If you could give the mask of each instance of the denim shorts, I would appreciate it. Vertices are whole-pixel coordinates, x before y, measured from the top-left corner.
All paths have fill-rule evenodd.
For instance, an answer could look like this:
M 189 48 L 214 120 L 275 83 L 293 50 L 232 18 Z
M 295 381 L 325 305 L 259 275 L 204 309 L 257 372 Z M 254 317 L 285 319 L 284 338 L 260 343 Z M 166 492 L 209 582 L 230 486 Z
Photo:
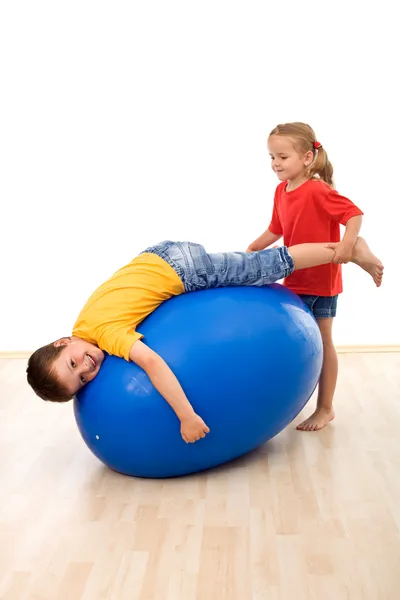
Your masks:
M 299 296 L 311 311 L 316 319 L 333 318 L 336 316 L 338 296 L 337 295 L 332 297 L 327 296 L 305 295 L 299 294 Z
M 207 253 L 202 245 L 190 242 L 181 242 L 165 241 L 143 251 L 142 253 L 154 253 L 170 264 L 183 282 L 185 291 L 196 291 L 219 287 L 232 286 L 262 286 L 271 284 L 290 275 L 294 269 L 294 261 L 285 246 L 250 253 L 242 252 Z

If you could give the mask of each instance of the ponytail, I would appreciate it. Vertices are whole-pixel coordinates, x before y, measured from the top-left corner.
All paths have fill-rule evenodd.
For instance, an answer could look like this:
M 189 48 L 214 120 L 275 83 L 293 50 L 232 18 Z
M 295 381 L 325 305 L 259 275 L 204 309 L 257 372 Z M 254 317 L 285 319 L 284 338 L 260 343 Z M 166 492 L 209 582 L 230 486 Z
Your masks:
M 309 168 L 308 173 L 310 179 L 318 177 L 322 180 L 326 182 L 330 187 L 334 188 L 333 173 L 333 167 L 324 148 L 321 144 L 317 149 L 314 149 L 314 160 Z

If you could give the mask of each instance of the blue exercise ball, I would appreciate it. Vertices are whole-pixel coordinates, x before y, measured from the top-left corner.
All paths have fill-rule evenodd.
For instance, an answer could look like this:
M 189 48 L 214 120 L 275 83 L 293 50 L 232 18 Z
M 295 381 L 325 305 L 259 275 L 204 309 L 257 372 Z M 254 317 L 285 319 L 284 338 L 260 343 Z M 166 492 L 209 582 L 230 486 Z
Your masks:
M 82 438 L 95 456 L 111 469 L 130 476 L 160 478 L 183 475 L 200 471 L 222 464 L 249 452 L 276 435 L 290 423 L 304 407 L 317 385 L 322 366 L 322 341 L 316 321 L 298 296 L 278 283 L 264 287 L 227 287 L 187 293 L 166 301 L 144 320 L 139 329 L 148 345 L 162 356 L 176 375 L 195 410 L 209 426 L 210 432 L 206 437 L 192 444 L 185 443 L 180 434 L 180 423 L 172 409 L 153 386 L 145 372 L 135 364 L 118 357 L 106 355 L 98 376 L 80 391 L 74 401 L 74 413 Z

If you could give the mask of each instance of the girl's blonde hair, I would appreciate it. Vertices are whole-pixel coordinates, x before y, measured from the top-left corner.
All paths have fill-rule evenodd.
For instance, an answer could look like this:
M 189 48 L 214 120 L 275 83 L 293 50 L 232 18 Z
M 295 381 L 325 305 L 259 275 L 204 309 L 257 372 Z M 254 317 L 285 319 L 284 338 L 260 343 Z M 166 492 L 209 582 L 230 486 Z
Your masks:
M 333 172 L 333 167 L 329 160 L 326 152 L 322 145 L 317 140 L 314 131 L 309 125 L 301 122 L 292 122 L 294 123 L 279 124 L 271 131 L 270 136 L 275 135 L 287 136 L 293 138 L 295 143 L 295 147 L 298 152 L 305 153 L 313 151 L 314 159 L 308 170 L 308 176 L 310 179 L 319 177 L 334 189 Z

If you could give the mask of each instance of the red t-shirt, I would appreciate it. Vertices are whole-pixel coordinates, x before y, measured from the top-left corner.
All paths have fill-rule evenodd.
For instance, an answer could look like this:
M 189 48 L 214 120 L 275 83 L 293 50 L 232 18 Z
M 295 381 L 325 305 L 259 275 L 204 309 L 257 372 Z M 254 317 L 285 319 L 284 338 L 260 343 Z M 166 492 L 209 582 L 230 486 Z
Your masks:
M 291 192 L 286 191 L 287 182 L 283 182 L 278 185 L 275 193 L 273 213 L 269 229 L 272 233 L 283 236 L 284 245 L 289 246 L 310 242 L 340 242 L 340 224 L 345 225 L 351 217 L 364 214 L 350 199 L 340 195 L 327 184 L 320 180 L 309 180 Z M 303 294 L 323 296 L 335 296 L 343 291 L 341 265 L 331 263 L 326 265 L 296 271 L 284 280 L 284 284 L 297 294 Z

